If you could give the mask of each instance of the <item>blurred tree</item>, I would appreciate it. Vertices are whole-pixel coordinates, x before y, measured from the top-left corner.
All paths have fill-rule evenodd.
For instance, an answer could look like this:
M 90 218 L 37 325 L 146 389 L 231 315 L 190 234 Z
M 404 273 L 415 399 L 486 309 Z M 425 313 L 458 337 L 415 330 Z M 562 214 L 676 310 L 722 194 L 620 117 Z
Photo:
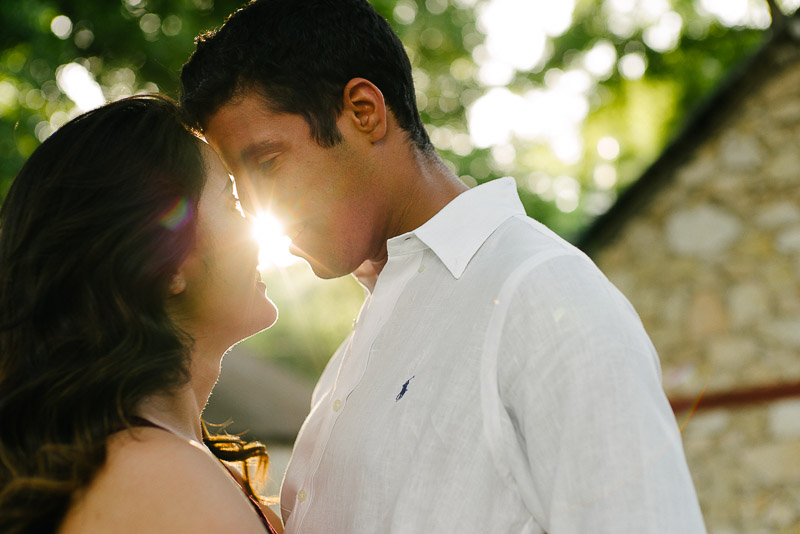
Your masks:
M 641 173 L 679 128 L 688 114 L 734 65 L 766 39 L 770 18 L 765 0 L 409 0 L 371 0 L 376 9 L 390 21 L 406 45 L 412 60 L 420 110 L 435 145 L 454 171 L 471 185 L 506 175 L 515 175 L 527 212 L 569 239 L 612 204 L 617 194 Z M 41 141 L 71 117 L 100 103 L 143 91 L 159 91 L 177 97 L 179 69 L 193 49 L 193 36 L 218 25 L 243 2 L 236 0 L 3 0 L 0 9 L 0 178 L 0 196 L 25 159 Z M 305 353 L 307 374 L 314 376 L 348 327 L 362 294 L 352 280 L 337 286 L 326 284 L 327 298 L 303 290 L 285 297 L 315 303 L 319 317 L 306 320 L 288 311 L 271 336 L 282 353 Z M 309 324 L 320 332 L 317 345 L 306 340 Z M 785 12 L 797 8 L 800 0 L 779 1 Z M 341 313 L 333 323 L 325 322 L 332 312 Z
M 179 68 L 193 49 L 193 38 L 200 31 L 220 24 L 224 15 L 242 5 L 239 0 L 112 0 L 100 2 L 89 0 L 3 0 L 0 10 L 3 31 L 0 35 L 0 148 L 5 156 L 0 164 L 0 183 L 3 191 L 24 160 L 43 139 L 67 120 L 93 104 L 84 72 L 100 84 L 104 99 L 112 100 L 143 91 L 161 91 L 177 97 Z M 68 96 L 70 85 L 73 92 L 84 92 L 85 103 L 75 94 Z M 79 65 L 83 68 L 63 68 L 71 64 Z

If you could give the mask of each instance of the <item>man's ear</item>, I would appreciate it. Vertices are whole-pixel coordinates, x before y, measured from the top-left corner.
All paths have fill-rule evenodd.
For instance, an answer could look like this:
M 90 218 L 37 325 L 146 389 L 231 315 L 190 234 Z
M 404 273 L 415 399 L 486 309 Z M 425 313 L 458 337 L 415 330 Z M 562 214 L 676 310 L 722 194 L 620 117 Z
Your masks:
M 170 281 L 169 290 L 169 296 L 175 296 L 181 294 L 186 288 L 186 279 L 181 268 L 177 273 L 175 273 Z
M 383 139 L 387 132 L 387 111 L 383 95 L 379 89 L 371 82 L 363 78 L 353 78 L 346 85 L 343 92 L 343 111 L 342 116 L 349 120 L 355 129 L 367 135 L 369 139 L 373 144 Z

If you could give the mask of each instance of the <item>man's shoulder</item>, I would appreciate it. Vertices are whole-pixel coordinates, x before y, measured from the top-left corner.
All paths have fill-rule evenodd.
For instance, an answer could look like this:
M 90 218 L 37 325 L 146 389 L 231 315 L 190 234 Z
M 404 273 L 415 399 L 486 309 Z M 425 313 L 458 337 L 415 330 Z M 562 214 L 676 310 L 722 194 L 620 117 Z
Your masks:
M 519 269 L 531 271 L 538 265 L 551 258 L 568 257 L 587 267 L 592 267 L 593 263 L 580 250 L 539 222 L 525 215 L 515 215 L 504 221 L 486 241 L 476 255 L 475 268 L 485 276 L 493 274 L 503 280 Z
M 477 280 L 484 281 L 497 294 L 504 294 L 506 302 L 513 308 L 513 313 L 520 313 L 530 309 L 533 302 L 538 310 L 554 307 L 582 310 L 580 314 L 595 314 L 600 317 L 607 315 L 610 308 L 626 315 L 636 315 L 631 305 L 587 255 L 534 219 L 521 215 L 511 218 L 502 224 L 484 245 L 475 259 L 472 275 Z
M 543 249 L 556 248 L 568 249 L 573 252 L 580 253 L 576 248 L 545 225 L 533 218 L 523 214 L 519 214 L 508 218 L 497 230 L 492 237 L 506 244 L 506 246 L 513 245 L 536 251 Z

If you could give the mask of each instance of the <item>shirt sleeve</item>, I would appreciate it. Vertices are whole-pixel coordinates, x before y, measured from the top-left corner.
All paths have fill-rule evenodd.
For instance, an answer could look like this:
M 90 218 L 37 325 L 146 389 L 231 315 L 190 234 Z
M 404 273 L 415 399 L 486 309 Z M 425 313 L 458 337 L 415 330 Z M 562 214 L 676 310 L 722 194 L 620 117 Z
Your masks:
M 587 258 L 577 254 L 552 258 L 524 275 L 512 294 L 500 338 L 497 355 L 498 391 L 516 435 L 503 438 L 517 441 L 530 469 L 529 478 L 543 510 L 544 529 L 550 534 L 586 533 L 677 534 L 705 533 L 705 527 L 683 451 L 679 429 L 660 383 L 660 369 L 655 351 L 632 306 Z

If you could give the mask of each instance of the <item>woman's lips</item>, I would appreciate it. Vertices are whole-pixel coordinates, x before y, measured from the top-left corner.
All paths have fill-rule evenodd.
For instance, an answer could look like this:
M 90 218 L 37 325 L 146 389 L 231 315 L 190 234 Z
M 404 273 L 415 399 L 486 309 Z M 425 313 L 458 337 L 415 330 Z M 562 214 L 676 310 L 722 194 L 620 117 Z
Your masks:
M 257 288 L 264 292 L 265 297 L 266 295 L 266 291 L 267 287 L 265 282 L 262 280 L 260 271 L 256 268 L 255 284 Z

